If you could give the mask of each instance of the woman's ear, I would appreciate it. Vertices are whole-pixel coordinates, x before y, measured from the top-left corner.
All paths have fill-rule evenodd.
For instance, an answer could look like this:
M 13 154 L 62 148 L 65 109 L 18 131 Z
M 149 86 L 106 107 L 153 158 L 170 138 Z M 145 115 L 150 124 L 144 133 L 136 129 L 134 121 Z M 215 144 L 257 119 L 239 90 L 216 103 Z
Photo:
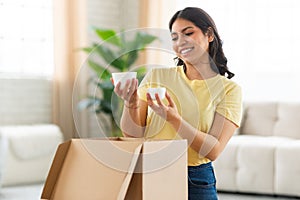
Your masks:
M 208 27 L 207 34 L 208 38 L 208 42 L 212 42 L 214 39 L 214 33 L 212 27 Z

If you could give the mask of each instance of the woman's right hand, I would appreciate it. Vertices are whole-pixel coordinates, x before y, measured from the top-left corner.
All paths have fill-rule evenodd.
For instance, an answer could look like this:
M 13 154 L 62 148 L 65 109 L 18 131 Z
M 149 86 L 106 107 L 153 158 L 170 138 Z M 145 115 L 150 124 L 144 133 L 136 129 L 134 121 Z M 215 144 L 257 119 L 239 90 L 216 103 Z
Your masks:
M 125 85 L 121 90 L 121 84 L 120 82 L 115 86 L 114 91 L 118 97 L 119 96 L 122 99 L 124 100 L 124 104 L 128 107 L 137 107 L 138 105 L 138 96 L 137 92 L 138 86 L 138 79 L 135 78 L 127 80 Z M 114 83 L 114 80 L 111 78 L 112 83 Z

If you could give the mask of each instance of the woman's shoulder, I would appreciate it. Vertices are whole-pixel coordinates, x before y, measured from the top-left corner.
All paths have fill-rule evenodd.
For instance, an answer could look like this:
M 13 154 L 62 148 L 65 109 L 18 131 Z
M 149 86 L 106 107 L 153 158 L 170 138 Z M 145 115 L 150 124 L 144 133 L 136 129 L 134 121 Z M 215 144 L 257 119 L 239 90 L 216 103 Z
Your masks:
M 237 91 L 235 90 L 241 91 L 241 86 L 234 80 L 226 78 L 228 77 L 222 76 L 221 77 L 223 78 L 221 78 L 223 82 L 223 84 L 227 91 L 229 90 L 233 90 Z
M 228 91 L 233 90 L 241 90 L 241 87 L 235 80 L 229 79 L 225 76 L 223 76 L 219 74 L 217 79 L 214 79 L 218 85 L 221 83 L 223 88 L 228 92 Z
M 238 84 L 235 80 L 227 78 L 226 76 L 218 74 L 218 75 L 221 81 L 222 79 L 223 83 L 231 85 L 238 85 Z

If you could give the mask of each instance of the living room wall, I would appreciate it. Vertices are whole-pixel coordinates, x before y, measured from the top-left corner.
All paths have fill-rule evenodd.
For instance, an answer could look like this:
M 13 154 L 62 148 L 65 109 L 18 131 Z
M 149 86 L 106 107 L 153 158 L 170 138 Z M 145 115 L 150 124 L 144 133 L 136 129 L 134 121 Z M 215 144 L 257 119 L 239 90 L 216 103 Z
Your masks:
M 0 125 L 13 125 L 34 124 L 38 123 L 40 124 L 51 123 L 52 101 L 51 94 L 52 96 L 52 82 L 47 79 L 28 79 L 24 78 L 12 79 L 6 79 L 2 78 L 0 81 L 0 117 Z

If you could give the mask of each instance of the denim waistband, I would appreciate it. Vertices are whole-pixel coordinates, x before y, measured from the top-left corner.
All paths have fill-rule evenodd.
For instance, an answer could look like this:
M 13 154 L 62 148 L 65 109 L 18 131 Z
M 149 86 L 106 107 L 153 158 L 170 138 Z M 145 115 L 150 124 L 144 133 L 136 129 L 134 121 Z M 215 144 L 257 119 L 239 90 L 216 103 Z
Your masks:
M 209 163 L 201 164 L 197 166 L 188 166 L 188 169 L 192 169 L 205 168 L 213 166 L 212 165 L 212 164 L 210 161 Z

